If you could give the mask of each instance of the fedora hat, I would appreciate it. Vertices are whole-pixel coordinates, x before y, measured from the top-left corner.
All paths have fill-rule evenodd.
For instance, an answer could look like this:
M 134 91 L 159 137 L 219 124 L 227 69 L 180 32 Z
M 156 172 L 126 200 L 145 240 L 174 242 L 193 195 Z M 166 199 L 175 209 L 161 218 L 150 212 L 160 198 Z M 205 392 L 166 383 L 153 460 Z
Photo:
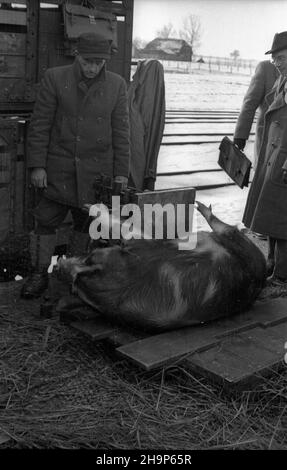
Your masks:
M 83 33 L 78 37 L 77 44 L 77 50 L 80 55 L 85 58 L 93 58 L 106 59 L 106 60 L 111 58 L 111 48 L 112 40 L 107 39 L 97 34 L 93 33 Z
M 285 32 L 277 33 L 275 34 L 272 45 L 271 49 L 264 54 L 271 54 L 275 52 L 277 52 L 284 49 L 287 49 L 287 31 L 283 31 Z

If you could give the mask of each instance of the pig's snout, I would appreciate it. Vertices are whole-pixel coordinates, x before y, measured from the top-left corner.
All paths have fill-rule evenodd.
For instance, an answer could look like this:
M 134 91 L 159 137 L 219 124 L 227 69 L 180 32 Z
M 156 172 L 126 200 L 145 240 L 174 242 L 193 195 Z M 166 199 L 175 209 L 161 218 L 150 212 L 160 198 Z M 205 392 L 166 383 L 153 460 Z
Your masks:
M 89 273 L 94 272 L 97 270 L 101 270 L 102 266 L 98 264 L 93 264 L 89 263 L 88 258 L 82 258 L 72 257 L 64 259 L 62 257 L 57 264 L 57 269 L 60 276 L 61 277 L 66 279 L 73 283 L 74 283 L 77 277 L 81 273 Z

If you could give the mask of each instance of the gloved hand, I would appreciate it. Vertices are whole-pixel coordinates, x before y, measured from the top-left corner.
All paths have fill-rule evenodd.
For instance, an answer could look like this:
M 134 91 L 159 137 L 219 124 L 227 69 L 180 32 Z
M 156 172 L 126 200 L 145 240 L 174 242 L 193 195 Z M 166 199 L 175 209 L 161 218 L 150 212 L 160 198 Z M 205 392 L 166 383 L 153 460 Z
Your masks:
M 47 174 L 45 169 L 43 168 L 33 168 L 31 172 L 31 184 L 37 188 L 46 188 L 47 186 Z
M 116 176 L 114 177 L 113 188 L 113 194 L 115 195 L 119 195 L 121 191 L 123 191 L 127 189 L 128 179 L 127 177 L 121 176 Z
M 233 142 L 242 152 L 244 150 L 246 143 L 246 139 L 235 138 L 234 137 Z

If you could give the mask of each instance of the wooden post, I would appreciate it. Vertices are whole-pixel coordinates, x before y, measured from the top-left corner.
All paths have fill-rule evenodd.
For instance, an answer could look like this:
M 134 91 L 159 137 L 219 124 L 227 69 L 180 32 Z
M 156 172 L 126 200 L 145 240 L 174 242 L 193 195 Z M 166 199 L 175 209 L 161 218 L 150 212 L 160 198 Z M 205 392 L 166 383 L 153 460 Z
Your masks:
M 38 36 L 39 14 L 40 7 L 40 3 L 36 0 L 27 0 L 27 24 L 26 47 L 26 82 L 27 84 L 25 94 L 25 98 L 29 100 L 33 100 L 33 86 L 37 81 L 37 58 Z

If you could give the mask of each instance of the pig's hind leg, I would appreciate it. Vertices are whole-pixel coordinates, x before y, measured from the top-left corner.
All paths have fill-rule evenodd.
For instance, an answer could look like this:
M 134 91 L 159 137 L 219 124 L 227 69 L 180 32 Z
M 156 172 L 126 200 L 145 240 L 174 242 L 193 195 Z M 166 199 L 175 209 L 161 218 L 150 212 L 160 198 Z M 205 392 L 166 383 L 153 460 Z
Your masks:
M 196 201 L 197 206 L 197 210 L 200 212 L 214 232 L 218 233 L 219 234 L 223 233 L 228 228 L 233 228 L 233 226 L 231 226 L 223 222 L 215 216 L 212 212 L 211 204 L 209 207 L 198 201 Z

